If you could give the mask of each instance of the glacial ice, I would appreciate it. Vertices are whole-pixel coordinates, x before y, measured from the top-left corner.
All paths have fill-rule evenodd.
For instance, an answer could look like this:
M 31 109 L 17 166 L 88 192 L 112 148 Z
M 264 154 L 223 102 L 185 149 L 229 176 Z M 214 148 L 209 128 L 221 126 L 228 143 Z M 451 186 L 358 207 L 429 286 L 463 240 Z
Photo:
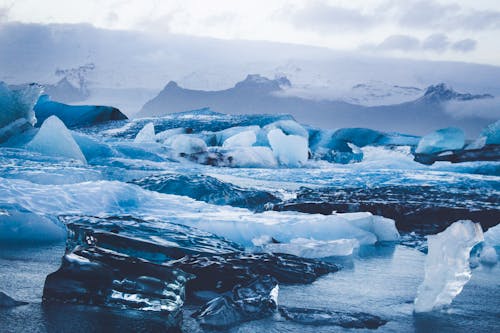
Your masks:
M 494 247 L 486 245 L 487 246 L 483 246 L 482 250 L 481 250 L 479 259 L 482 264 L 491 265 L 495 265 L 498 261 L 498 256 L 496 251 Z
M 484 239 L 482 229 L 480 225 L 467 220 L 462 220 L 454 223 L 444 231 L 438 234 L 427 236 L 428 244 L 428 252 L 425 263 L 425 275 L 424 280 L 418 289 L 417 296 L 414 302 L 414 308 L 415 312 L 427 312 L 441 309 L 449 305 L 452 301 L 462 290 L 464 286 L 471 278 L 471 271 L 469 265 L 470 252 L 473 247 Z
M 355 213 L 326 215 L 268 211 L 257 214 L 245 209 L 223 206 L 217 206 L 179 196 L 159 193 L 142 189 L 138 186 L 115 181 L 98 181 L 64 185 L 41 185 L 21 180 L 3 179 L 0 183 L 0 204 L 9 204 L 9 198 L 15 197 L 22 208 L 41 215 L 48 214 L 54 215 L 67 214 L 97 215 L 110 214 L 133 214 L 138 217 L 145 216 L 162 220 L 167 215 L 169 221 L 194 227 L 216 234 L 247 247 L 253 248 L 252 240 L 266 235 L 285 243 L 295 238 L 310 238 L 320 241 L 326 241 L 340 239 L 357 239 L 361 245 L 373 244 L 378 241 L 387 240 L 387 235 L 398 235 L 393 223 L 382 222 L 370 213 Z M 374 227 L 379 223 L 382 231 Z
M 66 236 L 66 233 L 63 226 L 54 218 L 31 212 L 20 207 L 14 206 L 0 205 L 0 244 L 6 244 L 47 243 L 64 240 Z
M 0 143 L 6 141 L 12 136 L 32 127 L 36 122 L 35 114 L 33 108 L 42 90 L 42 87 L 36 84 L 32 84 L 14 87 L 10 87 L 5 83 L 0 81 Z
M 244 168 L 274 168 L 278 166 L 278 163 L 274 154 L 272 150 L 268 147 L 253 146 L 251 147 L 239 147 L 231 149 L 224 150 L 223 153 L 230 161 L 228 166 Z
M 230 296 L 221 296 L 211 300 L 199 310 L 192 315 L 199 320 L 201 325 L 216 328 L 227 328 L 239 323 L 252 320 L 259 319 L 273 315 L 276 312 L 278 304 L 278 295 L 279 287 L 277 281 L 271 276 L 267 275 L 252 281 L 244 286 L 235 287 Z
M 134 143 L 149 143 L 154 142 L 156 141 L 154 124 L 152 122 L 148 122 L 139 133 L 135 136 Z
M 292 167 L 298 167 L 303 165 L 307 162 L 308 156 L 308 142 L 306 138 L 293 134 L 287 135 L 280 129 L 272 129 L 268 134 L 268 139 L 273 152 L 280 164 Z
M 207 151 L 207 147 L 206 143 L 202 140 L 193 136 L 185 134 L 180 134 L 172 137 L 171 140 L 171 146 L 174 151 L 181 156 L 189 155 L 206 152 Z
M 69 105 L 53 101 L 51 101 L 49 95 L 41 95 L 34 108 L 36 116 L 38 120 L 37 125 L 43 122 L 48 118 L 52 116 L 56 116 L 69 128 L 93 125 L 112 120 L 121 120 L 128 119 L 121 111 L 116 108 L 108 106 L 82 105 Z
M 500 143 L 500 120 L 495 121 L 497 122 L 491 124 L 484 129 L 481 134 L 481 136 L 486 138 L 486 144 L 494 144 L 499 145 Z
M 420 154 L 432 154 L 446 151 L 451 150 L 458 150 L 463 148 L 465 144 L 465 134 L 461 129 L 457 128 L 450 127 L 448 128 L 440 129 L 425 136 L 421 138 L 415 151 L 415 153 Z
M 55 116 L 51 116 L 45 120 L 35 137 L 27 144 L 26 148 L 30 150 L 35 151 L 48 156 L 62 157 L 76 160 L 86 164 L 86 159 L 71 133 L 66 127 L 62 121 Z
M 342 239 L 327 241 L 319 241 L 312 239 L 301 238 L 291 239 L 290 243 L 278 243 L 270 242 L 262 246 L 262 250 L 274 253 L 283 253 L 292 254 L 300 257 L 309 258 L 322 258 L 334 256 L 349 256 L 353 254 L 354 249 L 359 247 L 359 242 L 355 239 Z
M 497 225 L 490 228 L 484 233 L 484 238 L 486 243 L 491 246 L 500 247 L 500 224 L 497 224 Z
M 230 139 L 229 138 L 244 132 L 252 132 L 257 136 L 261 129 L 259 126 L 255 125 L 250 125 L 252 126 L 238 126 L 230 127 L 226 129 L 213 133 L 214 135 L 215 141 L 214 139 L 213 145 L 218 146 L 222 146 L 226 140 Z
M 99 158 L 106 158 L 111 157 L 117 155 L 117 152 L 107 144 L 99 141 L 88 135 L 82 134 L 83 133 L 71 132 L 72 136 L 80 148 L 87 161 Z
M 234 135 L 228 138 L 224 141 L 222 146 L 226 148 L 241 147 L 247 147 L 251 146 L 256 143 L 257 138 L 255 132 L 251 130 L 247 130 L 249 131 L 244 131 Z

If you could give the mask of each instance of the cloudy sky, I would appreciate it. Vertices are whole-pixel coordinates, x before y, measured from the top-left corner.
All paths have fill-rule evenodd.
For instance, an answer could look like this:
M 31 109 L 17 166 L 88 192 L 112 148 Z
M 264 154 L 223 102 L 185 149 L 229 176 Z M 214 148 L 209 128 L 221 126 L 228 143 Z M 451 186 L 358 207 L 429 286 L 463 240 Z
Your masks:
M 112 29 L 139 30 L 160 36 L 169 33 L 231 39 L 263 40 L 319 46 L 343 50 L 353 50 L 365 53 L 424 59 L 453 60 L 500 65 L 500 2 L 496 0 L 411 0 L 403 1 L 391 0 L 351 1 L 337 0 L 254 0 L 250 1 L 228 0 L 60 0 L 0 0 L 0 23 L 11 22 L 38 23 L 89 23 L 97 27 Z

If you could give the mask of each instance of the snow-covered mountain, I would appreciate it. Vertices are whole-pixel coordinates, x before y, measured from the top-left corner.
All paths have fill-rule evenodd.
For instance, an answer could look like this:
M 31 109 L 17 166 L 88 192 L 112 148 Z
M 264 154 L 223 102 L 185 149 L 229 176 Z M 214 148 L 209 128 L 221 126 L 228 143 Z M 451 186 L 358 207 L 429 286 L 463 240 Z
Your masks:
M 499 79 L 500 67 L 466 63 L 426 61 L 377 57 L 316 47 L 269 42 L 224 40 L 168 34 L 153 36 L 141 32 L 99 29 L 86 24 L 56 24 L 50 25 L 7 23 L 0 30 L 0 69 L 0 79 L 10 84 L 38 82 L 44 85 L 56 85 L 62 78 L 57 69 L 77 69 L 88 64 L 93 64 L 93 69 L 84 74 L 88 96 L 85 100 L 77 103 L 114 105 L 130 115 L 137 111 L 163 87 L 166 82 L 173 80 L 182 86 L 195 90 L 222 90 L 230 88 L 248 73 L 259 73 L 267 77 L 286 76 L 293 82 L 293 87 L 284 90 L 282 94 L 310 99 L 342 99 L 350 103 L 372 106 L 405 102 L 416 99 L 418 91 L 411 87 L 421 89 L 437 82 L 446 82 L 459 91 L 500 95 Z M 67 78 L 71 84 L 79 89 L 79 81 Z
M 478 116 L 471 114 L 458 117 L 446 111 L 446 103 L 454 101 L 472 101 L 493 98 L 488 94 L 474 94 L 457 92 L 443 83 L 430 86 L 426 89 L 422 96 L 410 101 L 398 104 L 377 106 L 365 106 L 337 100 L 319 100 L 287 95 L 286 90 L 294 85 L 285 77 L 279 77 L 275 79 L 269 79 L 260 75 L 248 75 L 243 81 L 239 82 L 232 88 L 216 91 L 193 90 L 181 87 L 175 81 L 170 81 L 158 95 L 145 104 L 137 116 L 161 116 L 171 113 L 208 107 L 220 112 L 232 114 L 285 113 L 290 114 L 301 122 L 324 128 L 357 127 L 367 127 L 385 131 L 401 131 L 413 134 L 423 134 L 436 129 L 451 126 L 462 127 L 470 136 L 477 135 L 482 128 L 492 121 L 490 117 Z

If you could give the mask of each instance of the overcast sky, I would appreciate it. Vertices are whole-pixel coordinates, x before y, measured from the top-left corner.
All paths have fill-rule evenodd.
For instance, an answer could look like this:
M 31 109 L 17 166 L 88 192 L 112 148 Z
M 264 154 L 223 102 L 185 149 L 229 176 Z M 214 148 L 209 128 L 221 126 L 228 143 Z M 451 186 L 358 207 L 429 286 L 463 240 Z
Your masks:
M 255 0 L 249 1 L 227 0 L 55 0 L 0 0 L 0 22 L 51 23 L 89 23 L 97 27 L 113 29 L 142 30 L 159 36 L 169 33 L 231 39 L 263 40 L 303 44 L 384 55 L 390 55 L 423 59 L 455 60 L 500 65 L 500 0 L 476 0 L 472 1 L 456 0 L 403 1 L 391 0 L 351 1 L 335 0 Z

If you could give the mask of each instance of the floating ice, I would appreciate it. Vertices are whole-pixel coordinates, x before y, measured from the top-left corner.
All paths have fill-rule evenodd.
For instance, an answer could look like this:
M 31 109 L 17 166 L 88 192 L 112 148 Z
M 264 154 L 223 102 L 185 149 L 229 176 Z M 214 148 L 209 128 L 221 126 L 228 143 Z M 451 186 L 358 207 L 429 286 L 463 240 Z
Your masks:
M 271 149 L 267 147 L 239 147 L 231 149 L 226 150 L 222 153 L 230 160 L 229 166 L 235 167 L 248 168 L 274 168 L 278 166 L 278 163 Z
M 398 235 L 392 223 L 382 222 L 370 213 L 355 213 L 326 215 L 268 211 L 259 214 L 245 209 L 223 206 L 216 206 L 184 197 L 159 193 L 142 189 L 138 186 L 114 181 L 100 181 L 63 185 L 42 185 L 20 180 L 2 178 L 0 185 L 0 204 L 8 204 L 14 196 L 21 207 L 34 213 L 51 215 L 72 214 L 92 215 L 113 214 L 133 214 L 139 217 L 144 216 L 161 219 L 168 215 L 170 222 L 192 226 L 218 235 L 247 247 L 253 247 L 252 240 L 265 235 L 272 237 L 285 244 L 295 238 L 310 238 L 321 241 L 344 239 L 357 239 L 361 245 L 373 244 L 380 240 L 388 240 L 387 235 Z M 381 230 L 374 226 L 380 224 Z
M 280 164 L 293 167 L 301 166 L 307 162 L 308 156 L 308 142 L 306 138 L 296 135 L 286 135 L 279 129 L 272 129 L 268 134 L 268 139 L 273 152 Z
M 35 112 L 34 114 L 33 108 L 41 92 L 42 87 L 36 84 L 25 85 L 16 87 L 9 87 L 4 82 L 0 82 L 0 142 L 6 141 L 10 137 L 31 127 L 36 123 Z
M 247 147 L 251 146 L 255 143 L 257 139 L 256 135 L 254 131 L 248 130 L 249 131 L 244 131 L 234 135 L 230 137 L 223 142 L 223 147 L 229 148 L 236 147 Z
M 491 124 L 484 129 L 480 135 L 486 138 L 486 144 L 500 144 L 500 120 L 495 121 L 497 122 Z
M 432 154 L 450 150 L 455 150 L 462 149 L 465 144 L 465 135 L 462 130 L 457 128 L 450 127 L 448 128 L 440 129 L 425 136 L 420 140 L 417 147 L 415 151 L 418 154 Z
M 56 219 L 33 213 L 20 207 L 13 206 L 8 209 L 4 209 L 0 208 L 0 244 L 40 243 L 47 243 L 64 240 L 66 236 L 66 232 L 64 228 Z
M 59 157 L 70 158 L 81 162 L 85 164 L 86 160 L 80 148 L 69 131 L 61 120 L 60 120 L 55 116 L 51 116 L 45 120 L 35 137 L 27 145 L 27 149 L 38 152 L 45 155 Z
M 486 243 L 492 246 L 499 247 L 500 247 L 500 224 L 497 224 L 497 225 L 490 228 L 484 233 L 484 238 Z
M 278 301 L 278 293 L 279 287 L 276 279 L 270 276 L 264 276 L 255 280 L 244 286 L 239 286 L 234 289 L 231 296 L 222 296 L 211 300 L 199 310 L 192 315 L 199 320 L 201 325 L 208 326 L 214 328 L 226 328 L 242 322 L 259 319 L 270 316 L 276 312 Z
M 177 154 L 182 155 L 188 155 L 200 153 L 207 151 L 207 146 L 205 142 L 201 139 L 190 135 L 181 134 L 175 136 L 171 138 L 171 147 Z
M 163 143 L 171 137 L 175 135 L 182 134 L 186 134 L 188 133 L 188 129 L 184 128 L 172 128 L 174 129 L 170 129 L 157 133 L 155 137 L 155 140 Z
M 74 139 L 80 148 L 85 157 L 87 161 L 98 158 L 105 158 L 117 155 L 116 154 L 115 150 L 105 143 L 99 141 L 88 135 L 80 133 L 73 132 L 72 135 Z
M 306 258 L 323 258 L 333 256 L 348 256 L 352 255 L 355 248 L 359 247 L 359 242 L 355 239 L 342 239 L 327 241 L 317 241 L 313 239 L 297 238 L 291 240 L 290 243 L 273 243 L 273 242 L 266 244 L 262 247 L 264 251 L 268 251 L 274 253 L 287 253 Z
M 457 221 L 450 226 L 444 231 L 435 235 L 427 236 L 428 242 L 428 252 L 425 263 L 425 275 L 424 280 L 418 289 L 418 292 L 414 302 L 415 308 L 415 312 L 427 312 L 440 309 L 450 304 L 455 297 L 460 293 L 465 285 L 471 277 L 471 271 L 469 265 L 470 252 L 473 247 L 483 240 L 483 233 L 480 224 L 476 224 L 471 221 Z
M 218 146 L 222 146 L 226 140 L 230 139 L 229 138 L 244 132 L 252 132 L 256 135 L 255 136 L 259 133 L 261 129 L 259 126 L 254 125 L 250 126 L 236 126 L 225 129 L 214 133 L 215 138 L 215 142 L 212 144 Z
M 129 119 L 118 109 L 113 107 L 107 106 L 81 105 L 69 105 L 53 101 L 51 101 L 48 95 L 42 95 L 39 99 L 34 108 L 38 121 L 37 125 L 41 123 L 51 116 L 57 116 L 68 127 L 89 126 L 112 120 L 120 120 Z
M 139 132 L 136 136 L 134 140 L 134 143 L 148 143 L 155 142 L 155 130 L 153 122 L 149 122 Z

